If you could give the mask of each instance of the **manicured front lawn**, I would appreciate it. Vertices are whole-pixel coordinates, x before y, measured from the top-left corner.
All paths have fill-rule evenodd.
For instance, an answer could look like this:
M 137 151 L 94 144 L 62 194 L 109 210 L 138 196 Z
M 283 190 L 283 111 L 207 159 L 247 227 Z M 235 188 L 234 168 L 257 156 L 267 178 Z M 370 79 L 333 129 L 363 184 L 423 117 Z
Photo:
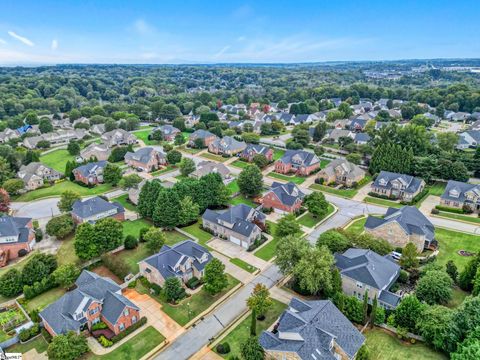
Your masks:
M 312 213 L 307 212 L 298 218 L 297 217 L 297 222 L 304 226 L 311 228 L 315 227 L 315 226 L 325 218 L 331 214 L 335 210 L 333 206 L 329 204 L 327 212 L 324 217 L 314 217 Z
M 355 189 L 337 189 L 327 186 L 315 183 L 315 184 L 310 185 L 310 189 L 316 190 L 329 193 L 343 197 L 349 198 L 353 198 L 356 194 L 358 191 Z
M 478 224 L 480 224 L 480 218 L 478 217 L 469 216 L 458 214 L 453 213 L 444 211 L 440 211 L 440 213 L 436 216 L 438 216 L 455 220 L 457 220 Z
M 170 172 L 176 170 L 176 167 L 172 165 L 169 164 L 161 169 L 153 172 L 151 172 L 151 175 L 155 177 L 156 176 Z
M 200 222 L 197 222 L 193 224 L 186 227 L 184 227 L 181 229 L 194 237 L 198 239 L 200 245 L 205 246 L 206 242 L 208 242 L 213 236 L 209 233 L 202 229 L 201 226 Z
M 271 240 L 261 248 L 255 251 L 254 255 L 263 260 L 268 261 L 274 257 L 278 240 L 278 238 L 273 237 L 273 239 Z M 268 221 L 267 222 L 269 226 L 270 232 L 271 235 L 275 234 L 276 224 L 272 222 Z
M 364 334 L 366 337 L 366 344 L 369 350 L 371 360 L 402 360 L 406 359 L 425 360 L 438 360 L 447 359 L 447 357 L 441 353 L 434 351 L 422 343 L 411 344 L 400 341 L 398 338 L 391 334 L 379 329 L 373 329 L 371 330 L 367 330 Z
M 365 202 L 382 206 L 398 208 L 405 206 L 401 204 L 396 202 L 385 199 L 378 198 L 367 196 L 364 200 Z
M 88 188 L 77 184 L 67 180 L 64 181 L 61 181 L 53 185 L 28 192 L 15 199 L 17 201 L 22 201 L 26 202 L 48 197 L 59 196 L 65 191 L 70 190 L 77 192 L 81 196 L 89 196 L 102 194 L 114 189 L 111 184 L 99 184 L 92 188 Z
M 230 164 L 233 166 L 240 168 L 242 168 L 242 169 L 248 166 L 249 165 L 251 164 L 247 162 L 242 160 L 237 160 Z
M 231 182 L 226 186 L 230 193 L 230 194 L 234 194 L 240 191 L 240 189 L 238 185 L 237 180 L 235 180 Z
M 245 204 L 254 208 L 258 206 L 249 198 L 246 198 L 246 197 L 240 194 L 233 198 L 228 202 L 232 205 L 234 205 Z
M 220 162 L 224 162 L 228 160 L 230 158 L 226 157 L 222 157 L 222 156 L 209 153 L 204 153 L 199 156 L 206 158 L 210 160 L 212 160 Z
M 346 229 L 351 232 L 355 234 L 360 234 L 364 231 L 364 227 L 367 218 L 363 217 L 358 219 L 357 219 L 346 225 L 348 226 Z
M 39 336 L 39 337 L 24 344 L 18 343 L 12 346 L 7 348 L 5 352 L 10 353 L 21 353 L 23 354 L 29 351 L 34 348 L 36 349 L 38 353 L 42 353 L 46 351 L 48 347 L 48 344 L 43 337 L 44 336 Z
M 204 149 L 200 149 L 187 147 L 184 145 L 180 146 L 177 149 L 183 152 L 191 154 L 195 154 L 203 150 Z
M 475 253 L 480 252 L 480 239 L 478 235 L 463 233 L 436 227 L 435 236 L 439 244 L 439 253 L 437 257 L 437 263 L 444 265 L 450 260 L 454 261 L 460 272 L 472 257 L 462 256 L 458 254 L 458 250 L 464 250 Z
M 147 130 L 137 131 L 132 134 L 134 135 L 138 138 L 137 139 L 141 140 L 147 145 L 156 145 L 160 144 L 161 141 L 151 140 L 148 139 L 149 134 L 152 132 L 152 129 L 145 129 Z
M 332 160 L 321 159 L 320 162 L 320 168 L 322 169 L 326 167 L 331 161 Z
M 285 150 L 275 149 L 274 150 L 274 151 L 272 159 L 275 161 L 279 159 L 285 154 Z
M 121 360 L 140 359 L 165 340 L 164 336 L 153 327 L 149 326 L 143 330 L 139 329 L 140 332 L 129 340 L 111 352 L 101 356 L 92 354 L 90 354 L 85 358 L 91 360 L 95 359 L 108 360 Z
M 40 162 L 50 167 L 63 174 L 65 171 L 66 162 L 74 160 L 74 157 L 65 149 L 58 149 L 58 150 L 50 152 L 44 155 L 40 155 Z
M 250 273 L 256 272 L 257 268 L 253 266 L 238 258 L 231 258 L 229 261 L 235 265 Z
M 227 354 L 221 356 L 225 358 L 229 358 L 235 356 L 240 357 L 242 345 L 246 342 L 250 335 L 251 315 L 249 315 L 232 330 L 220 343 L 229 343 L 231 351 Z M 257 337 L 261 335 L 262 331 L 267 330 L 279 317 L 287 307 L 287 305 L 278 301 L 273 298 L 273 306 L 266 312 L 264 321 L 257 320 L 256 325 L 256 331 Z
M 429 191 L 429 195 L 440 196 L 444 193 L 446 187 L 446 183 L 441 182 L 437 182 L 432 185 L 428 185 L 427 187 Z
M 132 211 L 137 212 L 137 206 L 132 203 L 128 200 L 128 194 L 124 194 L 111 200 L 114 201 L 118 202 L 126 209 Z
M 58 299 L 65 294 L 65 290 L 61 287 L 57 287 L 49 290 L 45 293 L 41 294 L 30 300 L 24 305 L 28 312 L 37 309 L 42 310 L 50 304 L 54 302 Z
M 306 178 L 293 175 L 292 176 L 281 174 L 274 172 L 270 172 L 267 176 L 277 179 L 284 180 L 282 181 L 292 182 L 298 185 L 303 183 L 304 182 Z

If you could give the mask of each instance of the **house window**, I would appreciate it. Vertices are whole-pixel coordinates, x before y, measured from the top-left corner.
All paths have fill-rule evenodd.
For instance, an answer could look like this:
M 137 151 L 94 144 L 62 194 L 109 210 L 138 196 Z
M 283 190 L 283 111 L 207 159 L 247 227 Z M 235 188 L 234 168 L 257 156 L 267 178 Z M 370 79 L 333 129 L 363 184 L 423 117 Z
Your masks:
M 91 310 L 90 311 L 90 315 L 94 315 L 95 314 L 99 311 L 99 307 L 97 307 Z
M 132 318 L 132 324 L 135 324 L 137 322 L 137 318 L 138 317 L 134 316 Z
M 127 316 L 129 315 L 129 310 L 127 309 L 126 308 L 123 312 L 124 315 Z
M 119 326 L 119 330 L 122 331 L 125 329 L 125 325 L 122 323 L 120 323 Z
M 145 272 L 147 273 L 151 273 L 151 269 L 147 268 L 145 268 Z
M 92 320 L 92 324 L 96 324 L 96 323 L 100 322 L 100 317 L 97 317 Z

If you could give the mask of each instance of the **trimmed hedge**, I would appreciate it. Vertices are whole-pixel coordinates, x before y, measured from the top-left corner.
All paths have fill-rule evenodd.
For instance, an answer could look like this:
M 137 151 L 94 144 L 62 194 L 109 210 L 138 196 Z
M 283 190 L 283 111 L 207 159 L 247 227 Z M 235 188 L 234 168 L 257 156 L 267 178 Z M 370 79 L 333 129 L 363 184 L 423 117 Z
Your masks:
M 465 214 L 465 211 L 462 209 L 454 208 L 440 205 L 436 205 L 438 206 L 435 206 L 435 210 L 436 209 L 440 211 L 442 211 L 449 212 L 459 214 Z
M 121 340 L 131 333 L 147 323 L 147 319 L 146 317 L 142 317 L 138 322 L 132 325 L 122 332 L 115 336 L 110 340 L 114 343 L 115 343 Z
M 53 288 L 58 286 L 53 276 L 49 274 L 49 276 L 44 278 L 39 282 L 35 282 L 32 286 L 26 285 L 24 285 L 23 290 L 24 295 L 27 300 L 31 299 Z

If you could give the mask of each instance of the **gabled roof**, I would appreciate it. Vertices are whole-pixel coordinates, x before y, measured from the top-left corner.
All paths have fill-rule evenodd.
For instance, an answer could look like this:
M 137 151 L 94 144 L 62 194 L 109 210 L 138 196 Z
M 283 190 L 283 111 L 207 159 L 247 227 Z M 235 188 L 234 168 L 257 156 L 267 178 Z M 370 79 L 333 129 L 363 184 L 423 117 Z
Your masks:
M 102 161 L 94 162 L 90 162 L 84 165 L 78 167 L 73 170 L 81 174 L 82 176 L 87 177 L 92 174 L 97 174 L 98 171 L 104 169 L 108 163 L 108 162 L 104 160 Z
M 200 129 L 198 129 L 191 134 L 189 138 L 191 140 L 195 140 L 196 138 L 200 138 L 203 139 L 214 136 L 217 136 L 212 133 L 206 130 Z
M 419 178 L 408 175 L 390 172 L 385 171 L 381 171 L 375 180 L 373 186 L 388 189 L 392 188 L 392 181 L 399 181 L 402 185 L 404 187 L 403 191 L 409 193 L 415 193 L 420 187 L 423 181 Z
M 313 153 L 301 150 L 287 150 L 279 161 L 283 163 L 288 164 L 298 161 L 301 165 L 306 166 L 310 166 L 320 162 L 319 158 Z
M 365 171 L 358 166 L 344 159 L 339 158 L 332 161 L 323 169 L 320 171 L 330 176 L 335 176 L 337 172 L 348 178 L 356 178 L 359 176 L 365 176 Z
M 267 217 L 262 213 L 245 204 L 239 204 L 228 209 L 222 212 L 218 212 L 207 209 L 201 218 L 223 226 L 222 222 L 234 225 L 230 229 L 234 232 L 238 233 L 244 236 L 250 236 L 255 229 L 259 229 L 257 225 L 253 223 L 250 219 L 255 218 L 259 220 L 263 220 Z
M 212 145 L 217 148 L 221 149 L 222 151 L 226 151 L 228 150 L 233 151 L 238 150 L 242 150 L 246 147 L 246 143 L 242 141 L 238 141 L 232 137 L 228 136 L 226 136 L 222 138 L 217 138 L 213 141 Z
M 120 203 L 116 202 L 111 203 L 107 201 L 100 197 L 96 197 L 85 200 L 79 200 L 75 201 L 72 207 L 72 213 L 81 218 L 86 218 L 112 210 L 116 210 L 116 213 L 120 213 L 124 212 L 124 208 Z
M 249 156 L 250 154 L 257 155 L 255 154 L 260 154 L 266 156 L 267 152 L 271 149 L 267 146 L 254 144 L 248 144 L 246 148 L 243 150 L 242 155 L 247 156 Z
M 151 147 L 142 147 L 144 148 L 140 148 L 134 152 L 127 152 L 125 155 L 125 160 L 129 160 L 136 161 L 141 163 L 146 164 L 150 161 L 152 157 L 156 156 L 157 154 L 162 157 L 166 157 L 164 153 L 158 151 Z
M 191 174 L 197 177 L 201 177 L 206 175 L 210 173 L 216 173 L 220 174 L 223 178 L 227 177 L 230 173 L 230 171 L 227 166 L 221 163 L 217 163 L 212 161 L 202 161 L 197 165 L 196 170 Z
M 449 180 L 446 187 L 444 192 L 441 196 L 442 199 L 459 202 L 462 203 L 466 200 L 465 195 L 466 193 L 471 191 L 479 197 L 480 197 L 480 184 L 472 184 L 451 180 Z
M 290 206 L 294 205 L 296 201 L 301 200 L 305 197 L 305 194 L 299 189 L 297 185 L 292 182 L 285 184 L 277 182 L 273 182 L 270 191 L 274 193 L 281 202 L 285 205 Z
M 31 231 L 26 227 L 28 223 L 32 220 L 31 218 L 21 217 L 2 216 L 0 219 L 0 237 L 13 237 L 18 238 L 16 242 L 21 243 L 28 242 L 28 238 Z

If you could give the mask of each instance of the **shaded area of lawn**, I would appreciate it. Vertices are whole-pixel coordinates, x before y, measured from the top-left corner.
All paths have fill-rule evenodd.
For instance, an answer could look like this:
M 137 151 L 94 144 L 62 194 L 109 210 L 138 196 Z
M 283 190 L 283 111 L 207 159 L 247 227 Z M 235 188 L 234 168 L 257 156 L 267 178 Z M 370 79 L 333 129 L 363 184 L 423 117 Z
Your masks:
M 352 198 L 357 194 L 358 190 L 356 189 L 337 189 L 327 186 L 315 183 L 309 186 L 310 189 L 321 191 L 348 198 Z
M 86 360 L 98 359 L 107 360 L 121 360 L 140 359 L 149 352 L 165 340 L 164 336 L 154 328 L 149 326 L 143 330 L 126 342 L 114 350 L 107 354 L 103 355 L 98 355 L 90 354 L 86 356 Z
M 141 140 L 147 145 L 157 145 L 161 143 L 161 141 L 153 140 L 149 140 L 148 137 L 149 135 L 152 131 L 152 129 L 145 129 L 147 130 L 137 131 L 132 134 L 134 135 L 138 138 L 137 139 Z
M 50 186 L 31 191 L 21 195 L 15 201 L 23 201 L 27 202 L 47 197 L 60 196 L 63 192 L 67 190 L 71 190 L 77 192 L 81 196 L 89 196 L 102 194 L 106 192 L 110 191 L 114 189 L 111 184 L 99 184 L 92 188 L 88 188 L 67 180 L 56 183 L 52 186 Z
M 43 337 L 44 336 L 39 336 L 39 337 L 24 344 L 19 343 L 5 349 L 5 352 L 10 353 L 21 353 L 23 354 L 35 348 L 36 349 L 38 353 L 42 353 L 46 351 L 48 347 L 48 344 Z
M 320 217 L 315 217 L 309 212 L 307 212 L 302 215 L 298 218 L 297 217 L 297 222 L 302 225 L 307 227 L 312 228 L 314 227 L 325 218 L 335 211 L 333 205 L 329 204 L 327 212 L 324 216 Z
M 198 292 L 191 296 L 181 301 L 181 303 L 177 305 L 172 305 L 165 300 L 163 294 L 156 296 L 150 294 L 148 289 L 144 288 L 140 282 L 137 282 L 137 291 L 144 294 L 148 294 L 151 296 L 162 305 L 162 310 L 175 321 L 182 326 L 188 323 L 188 322 L 207 309 L 222 297 L 230 290 L 240 282 L 238 280 L 227 274 L 228 282 L 228 286 L 220 293 L 214 296 L 207 293 L 203 288 Z
M 286 175 L 277 173 L 275 172 L 270 172 L 267 176 L 277 179 L 284 180 L 282 181 L 292 182 L 298 185 L 303 183 L 304 182 L 306 178 L 302 177 L 294 176 L 296 175 L 290 176 Z
M 57 261 L 59 266 L 70 263 L 79 264 L 82 262 L 77 256 L 75 252 L 74 243 L 74 237 L 73 235 L 63 240 L 61 240 L 61 244 L 59 249 L 57 252 Z
M 230 199 L 229 203 L 232 205 L 246 204 L 254 208 L 258 205 L 254 203 L 252 199 L 248 198 L 246 198 L 243 194 L 242 196 L 241 194 L 237 196 L 231 199 Z
M 41 294 L 30 300 L 28 300 L 24 306 L 27 310 L 29 312 L 36 309 L 42 310 L 49 305 L 57 300 L 67 292 L 62 288 L 58 287 L 49 290 Z
M 63 174 L 65 171 L 66 163 L 75 159 L 66 149 L 58 149 L 58 150 L 50 152 L 46 154 L 40 156 L 40 162 L 50 167 Z
M 238 258 L 231 258 L 229 261 L 235 265 L 248 272 L 251 273 L 255 272 L 257 269 L 256 267 L 251 265 L 244 261 Z
M 123 229 L 123 234 L 125 238 L 128 235 L 132 235 L 136 237 L 137 238 L 139 237 L 140 231 L 143 228 L 150 228 L 154 224 L 148 220 L 142 219 L 138 219 L 136 220 L 127 220 L 123 222 L 122 221 Z
M 200 149 L 187 147 L 184 145 L 180 146 L 177 149 L 183 152 L 191 154 L 195 154 L 203 150 L 204 149 Z
M 320 162 L 320 168 L 322 169 L 326 167 L 331 161 L 332 160 L 321 159 Z
M 369 350 L 371 360 L 402 360 L 406 359 L 425 360 L 436 360 L 447 359 L 447 357 L 441 353 L 435 351 L 431 349 L 424 344 L 420 343 L 412 344 L 400 341 L 398 338 L 391 334 L 379 329 L 373 329 L 371 330 L 367 330 L 364 334 L 366 337 L 366 343 Z
M 194 237 L 198 239 L 200 245 L 205 246 L 206 246 L 206 242 L 208 242 L 213 236 L 213 235 L 205 231 L 201 228 L 201 224 L 199 220 L 198 222 L 195 223 L 186 227 L 184 227 L 181 229 Z
M 132 203 L 128 200 L 128 194 L 124 194 L 111 200 L 114 201 L 118 202 L 126 209 L 132 211 L 137 212 L 137 206 Z
M 199 156 L 206 158 L 207 159 L 208 159 L 220 162 L 224 162 L 228 160 L 230 158 L 219 156 L 221 155 L 217 155 L 209 153 L 204 153 Z
M 250 335 L 251 315 L 249 315 L 232 330 L 221 342 L 222 343 L 228 342 L 231 349 L 230 353 L 220 356 L 227 358 L 234 356 L 240 357 L 242 345 L 246 342 Z M 261 335 L 262 331 L 267 330 L 279 317 L 287 307 L 287 305 L 272 298 L 273 302 L 273 306 L 266 312 L 264 321 L 257 320 L 256 325 L 256 329 L 257 337 Z
M 378 198 L 367 196 L 364 200 L 365 202 L 382 206 L 398 208 L 405 206 L 401 204 L 396 202 L 385 199 Z
M 427 188 L 429 191 L 429 195 L 440 196 L 444 193 L 446 187 L 446 183 L 442 182 L 436 182 L 432 185 L 428 185 Z
M 463 233 L 436 227 L 435 236 L 439 244 L 439 253 L 437 257 L 437 263 L 444 265 L 450 260 L 454 261 L 460 272 L 472 257 L 459 256 L 458 251 L 461 250 L 465 250 L 469 252 L 477 253 L 480 252 L 480 243 L 478 235 Z
M 165 167 L 156 171 L 149 173 L 153 176 L 156 176 L 170 172 L 176 170 L 176 167 L 170 164 Z

